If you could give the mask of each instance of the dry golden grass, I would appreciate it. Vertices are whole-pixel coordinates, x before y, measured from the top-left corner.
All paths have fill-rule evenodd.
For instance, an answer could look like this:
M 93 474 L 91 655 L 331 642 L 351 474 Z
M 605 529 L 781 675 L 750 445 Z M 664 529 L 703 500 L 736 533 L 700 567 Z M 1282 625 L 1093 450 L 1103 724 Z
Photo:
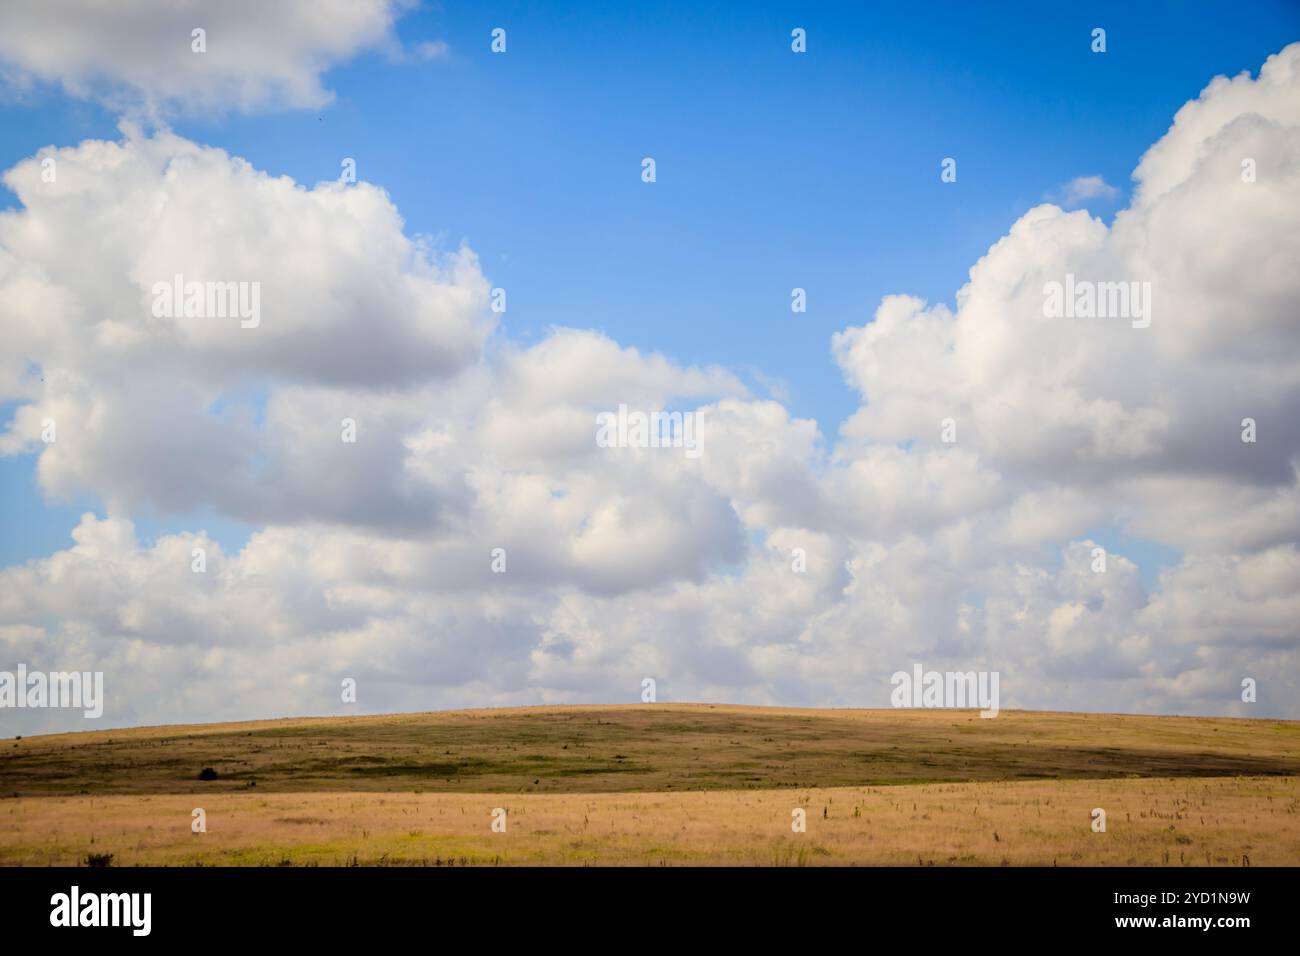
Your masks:
M 75 865 L 89 853 L 112 853 L 115 865 L 342 865 L 347 863 L 402 865 L 755 865 L 1294 865 L 1300 861 L 1300 778 L 1200 778 L 907 785 L 890 787 L 672 793 L 552 794 L 212 793 L 202 800 L 209 832 L 191 833 L 192 795 L 24 798 L 0 802 L 0 864 Z M 508 809 L 507 833 L 491 833 L 491 810 L 498 805 Z M 1107 833 L 1091 832 L 1092 808 L 1107 810 Z M 791 809 L 807 811 L 807 833 L 791 832 Z
M 113 854 L 115 865 L 323 864 L 464 865 L 579 864 L 1294 865 L 1300 862 L 1300 724 L 1285 721 L 1013 712 L 986 721 L 970 710 L 799 710 L 675 704 L 604 707 L 558 707 L 130 729 L 30 738 L 0 746 L 0 865 L 75 865 L 91 854 Z M 490 812 L 497 805 L 509 810 L 507 833 L 492 833 Z M 191 833 L 191 810 L 206 810 L 208 833 Z M 1107 811 L 1108 833 L 1091 832 L 1091 810 Z M 791 809 L 807 811 L 807 833 L 791 832 Z M 217 780 L 199 781 L 202 767 L 217 768 Z

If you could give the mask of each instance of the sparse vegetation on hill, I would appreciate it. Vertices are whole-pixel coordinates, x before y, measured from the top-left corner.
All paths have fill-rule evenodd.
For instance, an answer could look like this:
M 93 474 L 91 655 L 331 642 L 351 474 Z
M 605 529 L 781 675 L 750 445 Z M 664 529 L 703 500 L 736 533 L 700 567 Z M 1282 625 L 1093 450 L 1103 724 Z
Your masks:
M 797 710 L 706 705 L 657 704 L 602 707 L 554 707 L 343 718 L 314 718 L 239 724 L 131 729 L 29 738 L 18 748 L 0 750 L 0 793 L 26 795 L 175 793 L 243 789 L 255 781 L 258 791 L 582 792 L 756 789 L 892 785 L 908 783 L 1113 778 L 1300 775 L 1300 723 L 1287 721 L 1072 714 L 1005 711 L 995 719 L 980 719 L 975 711 L 913 710 Z M 219 774 L 196 779 L 194 767 L 221 768 Z
M 985 721 L 973 711 L 807 711 L 704 705 L 538 708 L 123 730 L 29 738 L 0 755 L 0 863 L 23 865 L 509 865 L 513 864 L 1292 865 L 1300 856 L 1300 726 L 1297 722 L 1013 712 Z M 805 811 L 807 832 L 791 832 L 791 810 Z M 507 810 L 507 832 L 490 829 L 496 807 Z M 1092 831 L 1094 807 L 1107 812 L 1107 832 Z M 206 832 L 191 831 L 195 806 L 205 810 Z

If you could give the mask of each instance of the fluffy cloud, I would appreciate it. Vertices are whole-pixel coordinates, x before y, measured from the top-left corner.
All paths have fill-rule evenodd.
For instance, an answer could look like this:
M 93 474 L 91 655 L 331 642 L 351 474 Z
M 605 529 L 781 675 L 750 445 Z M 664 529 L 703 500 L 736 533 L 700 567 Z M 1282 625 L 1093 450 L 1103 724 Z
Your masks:
M 58 181 L 43 182 L 37 156 L 7 175 L 23 206 L 0 217 L 0 327 L 11 357 L 0 386 L 19 405 L 0 452 L 39 455 L 39 480 L 50 497 L 96 494 L 107 514 L 82 518 L 70 549 L 0 572 L 0 647 L 15 663 L 106 670 L 113 723 L 337 711 L 339 679 L 358 677 L 362 710 L 638 698 L 643 677 L 656 678 L 661 698 L 884 707 L 891 673 L 919 661 L 932 668 L 1000 670 L 1004 707 L 1299 715 L 1300 320 L 1300 44 L 1269 59 L 1258 78 L 1215 79 L 1137 166 L 1135 199 L 1111 224 L 1048 204 L 1027 211 L 973 268 L 953 307 L 888 296 L 870 321 L 835 335 L 831 352 L 863 405 L 833 434 L 749 393 L 726 368 L 685 366 L 579 329 L 558 329 L 528 348 L 493 336 L 485 279 L 470 250 L 438 251 L 406 237 L 394 206 L 373 186 L 305 188 L 166 133 L 56 151 Z M 197 278 L 263 278 L 264 319 L 257 329 L 153 316 L 150 288 L 176 271 Z M 703 454 L 696 460 L 675 449 L 597 447 L 594 416 L 620 406 L 697 414 Z M 1066 279 L 1151 283 L 1151 320 L 1049 317 L 1043 289 Z M 141 541 L 129 517 L 146 509 L 184 513 L 204 508 L 262 529 L 231 555 L 199 532 Z M 1102 530 L 1132 540 L 1098 572 L 1095 556 Z M 1143 540 L 1173 556 L 1158 575 L 1144 565 Z M 1259 704 L 1239 701 L 1244 677 L 1260 680 Z M 357 443 L 340 441 L 341 419 L 357 421 Z M 194 547 L 207 550 L 207 572 L 189 570 Z M 58 422 L 58 442 L 41 444 L 43 420 Z M 1242 418 L 1255 419 L 1259 440 L 1242 443 Z M 1255 182 L 1242 180 L 1244 158 L 1255 160 Z
M 323 183 L 311 189 L 254 170 L 242 161 L 163 132 L 148 138 L 129 126 L 121 143 L 89 142 L 21 163 L 4 177 L 23 207 L 0 215 L 0 293 L 11 362 L 0 373 L 0 396 L 27 399 L 0 444 L 6 450 L 41 448 L 41 482 L 54 495 L 71 496 L 89 487 L 120 508 L 154 505 L 174 511 L 205 503 L 252 522 L 352 509 L 358 520 L 394 524 L 433 505 L 405 476 L 407 428 L 418 416 L 398 391 L 449 380 L 477 364 L 493 324 L 487 307 L 488 287 L 473 254 L 464 248 L 444 254 L 404 235 L 402 220 L 384 192 L 372 186 Z M 234 283 L 259 290 L 260 316 L 255 327 L 237 317 L 157 315 L 158 286 L 170 287 L 179 274 L 185 283 Z M 342 419 L 356 420 L 369 455 L 337 457 Z M 41 445 L 42 421 L 56 421 L 59 442 Z M 54 181 L 45 181 L 39 159 L 53 159 Z M 34 383 L 31 362 L 42 370 L 44 383 Z
M 1120 189 L 1106 182 L 1103 177 L 1097 175 L 1077 176 L 1060 189 L 1060 202 L 1066 208 L 1074 208 L 1091 199 L 1099 199 L 1105 201 L 1113 201 L 1119 197 Z
M 0 77 L 20 87 L 39 82 L 59 83 L 70 95 L 104 101 L 113 107 L 157 112 L 169 110 L 252 110 L 280 107 L 319 108 L 333 98 L 321 83 L 321 73 L 367 49 L 398 49 L 392 33 L 393 22 L 411 3 L 406 0 L 284 0 L 268 4 L 259 0 L 224 0 L 220 2 L 144 0 L 107 4 L 91 0 L 71 0 L 57 4 L 2 0 L 0 14 L 6 26 L 0 34 Z M 194 52 L 192 34 L 195 29 L 205 30 L 205 52 Z M 430 44 L 418 54 L 426 58 L 445 54 L 445 45 Z
M 1295 489 L 1293 460 L 1300 443 L 1300 354 L 1296 349 L 1297 260 L 1300 250 L 1300 116 L 1297 110 L 1298 45 L 1268 59 L 1258 79 L 1215 80 L 1196 102 L 1180 110 L 1168 135 L 1150 149 L 1136 171 L 1138 200 L 1117 215 L 1112 228 L 1084 212 L 1065 212 L 1049 204 L 1029 210 L 971 270 L 970 281 L 957 295 L 957 312 L 903 297 L 886 300 L 872 323 L 836 336 L 836 352 L 850 382 L 867 400 L 845 429 L 846 437 L 867 441 L 939 443 L 939 421 L 950 416 L 958 422 L 960 447 L 975 451 L 1006 473 L 1105 486 L 1127 478 L 1216 477 Z M 1044 286 L 1071 276 L 1090 282 L 1150 283 L 1150 327 L 1122 318 L 1049 318 L 1044 313 Z M 1241 419 L 1250 417 L 1267 436 L 1252 445 L 1240 442 Z M 1242 158 L 1256 159 L 1258 179 L 1243 182 Z

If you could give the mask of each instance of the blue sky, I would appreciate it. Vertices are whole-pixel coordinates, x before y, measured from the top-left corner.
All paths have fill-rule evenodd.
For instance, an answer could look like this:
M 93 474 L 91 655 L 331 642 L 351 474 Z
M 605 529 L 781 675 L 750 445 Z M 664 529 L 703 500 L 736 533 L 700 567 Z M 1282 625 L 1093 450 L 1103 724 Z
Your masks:
M 357 159 L 359 177 L 385 187 L 406 219 L 408 234 L 430 234 L 448 248 L 467 242 L 510 300 L 502 331 L 517 341 L 533 342 L 554 324 L 598 328 L 624 344 L 663 352 L 684 363 L 727 364 L 761 394 L 774 386 L 794 415 L 815 418 L 828 439 L 858 402 L 829 358 L 832 332 L 866 320 L 886 293 L 907 293 L 950 303 L 971 266 L 1017 217 L 1079 175 L 1100 175 L 1123 195 L 1089 205 L 1106 220 L 1127 198 L 1130 173 L 1144 149 L 1168 128 L 1174 111 L 1215 74 L 1252 69 L 1298 31 L 1295 5 L 1258 3 L 1246 17 L 1236 3 L 1185 3 L 1097 4 L 1013 11 L 960 3 L 932 5 L 922 17 L 909 5 L 764 4 L 737 18 L 734 5 L 703 5 L 671 13 L 530 5 L 452 4 L 415 10 L 397 24 L 403 44 L 444 40 L 450 57 L 406 64 L 370 53 L 325 75 L 337 99 L 324 109 L 182 118 L 174 129 L 306 184 L 337 177 L 342 156 Z M 0 103 L 0 164 L 7 168 L 42 147 L 117 136 L 114 113 L 47 88 L 24 101 Z M 64 545 L 76 516 L 97 501 L 45 502 L 34 485 L 35 454 L 0 459 L 3 564 L 40 556 Z M 144 535 L 201 523 L 229 547 L 241 543 L 248 529 L 211 515 L 139 515 Z M 509 56 L 491 55 L 487 37 L 496 25 L 508 30 Z M 791 55 L 788 31 L 797 24 L 808 31 L 809 55 Z M 808 289 L 808 313 L 791 315 L 788 296 L 795 285 Z M 649 187 L 638 178 L 642 156 L 654 156 L 659 180 Z M 1089 50 L 1094 25 L 1108 29 L 1106 55 Z M 958 182 L 940 183 L 939 162 L 957 158 Z

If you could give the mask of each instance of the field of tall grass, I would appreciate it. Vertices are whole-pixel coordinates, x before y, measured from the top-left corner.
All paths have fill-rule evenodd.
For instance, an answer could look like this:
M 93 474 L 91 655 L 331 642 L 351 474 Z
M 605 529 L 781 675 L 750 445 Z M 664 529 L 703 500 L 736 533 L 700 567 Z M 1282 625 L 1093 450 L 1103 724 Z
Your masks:
M 802 711 L 698 705 L 545 708 L 104 731 L 5 742 L 0 760 L 0 865 L 530 865 L 1294 865 L 1300 861 L 1300 727 L 1293 722 L 1012 712 L 984 721 L 973 711 Z M 505 810 L 505 832 L 491 828 L 496 808 Z M 193 832 L 194 810 L 202 809 L 207 832 Z M 1093 829 L 1096 809 L 1105 810 L 1106 832 Z M 791 829 L 795 810 L 803 810 L 805 831 Z
M 113 865 L 627 865 L 1172 865 L 1274 866 L 1300 863 L 1300 778 L 1203 778 L 954 784 L 788 790 L 529 795 L 344 792 L 290 794 L 220 793 L 203 798 L 207 833 L 192 833 L 193 796 L 20 798 L 0 802 L 0 863 L 35 866 L 84 864 L 90 855 L 111 855 Z M 492 832 L 492 810 L 506 809 L 506 832 Z M 1093 809 L 1106 809 L 1107 832 L 1093 832 Z M 806 812 L 806 832 L 792 832 L 792 809 Z

